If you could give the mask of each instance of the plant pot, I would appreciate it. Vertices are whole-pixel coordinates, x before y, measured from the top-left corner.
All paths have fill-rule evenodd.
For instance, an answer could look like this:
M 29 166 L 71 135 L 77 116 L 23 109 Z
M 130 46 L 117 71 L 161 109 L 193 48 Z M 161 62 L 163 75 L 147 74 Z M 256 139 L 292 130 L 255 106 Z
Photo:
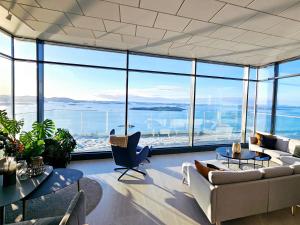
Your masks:
M 37 157 L 32 157 L 31 156 L 30 161 L 28 168 L 28 174 L 30 177 L 39 175 L 43 173 L 44 171 L 44 166 L 43 157 L 41 156 L 35 156 Z

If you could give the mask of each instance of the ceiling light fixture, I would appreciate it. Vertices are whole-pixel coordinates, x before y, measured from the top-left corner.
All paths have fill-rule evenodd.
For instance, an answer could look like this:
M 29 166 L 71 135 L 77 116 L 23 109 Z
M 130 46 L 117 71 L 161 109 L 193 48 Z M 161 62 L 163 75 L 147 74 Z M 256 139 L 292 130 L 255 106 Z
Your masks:
M 12 17 L 12 13 L 11 15 L 10 10 L 8 10 L 8 15 L 6 17 L 7 20 L 11 21 Z

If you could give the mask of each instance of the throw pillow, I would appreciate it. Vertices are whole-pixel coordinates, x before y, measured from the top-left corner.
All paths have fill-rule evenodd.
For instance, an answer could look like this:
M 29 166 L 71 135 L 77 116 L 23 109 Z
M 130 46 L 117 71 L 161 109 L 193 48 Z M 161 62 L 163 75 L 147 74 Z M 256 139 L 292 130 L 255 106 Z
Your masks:
M 271 135 L 263 135 L 261 138 L 261 147 L 269 149 L 275 149 L 275 147 L 277 140 L 275 136 Z
M 293 156 L 296 157 L 300 158 L 300 145 L 297 145 L 295 148 Z
M 214 171 L 217 170 L 213 168 L 209 168 L 209 167 L 204 165 L 200 162 L 196 160 L 195 161 L 195 166 L 198 172 L 207 179 L 208 179 L 208 174 L 210 171 Z
M 251 144 L 255 144 L 255 146 L 258 142 L 258 138 L 256 137 L 250 137 L 250 140 Z
M 261 146 L 261 139 L 263 135 L 259 133 L 256 132 L 255 136 L 257 139 L 257 143 L 255 143 L 259 146 Z

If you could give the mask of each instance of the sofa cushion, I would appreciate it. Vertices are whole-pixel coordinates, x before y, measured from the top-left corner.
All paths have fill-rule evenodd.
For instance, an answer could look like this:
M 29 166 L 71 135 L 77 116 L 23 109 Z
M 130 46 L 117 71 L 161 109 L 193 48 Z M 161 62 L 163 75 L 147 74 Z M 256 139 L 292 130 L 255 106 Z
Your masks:
M 215 185 L 226 184 L 234 183 L 245 182 L 249 181 L 258 180 L 262 178 L 262 174 L 261 171 L 257 170 L 249 170 L 247 171 L 210 171 L 208 174 L 208 179 L 211 183 Z
M 275 136 L 271 135 L 262 135 L 261 140 L 260 139 L 261 145 L 259 146 L 269 149 L 275 149 L 275 147 L 277 140 Z
M 277 136 L 277 141 L 275 145 L 275 149 L 278 150 L 286 152 L 288 152 L 289 140 L 289 139 L 278 137 Z
M 257 145 L 258 141 L 257 137 L 250 137 L 250 143 L 256 145 Z
M 288 152 L 285 152 L 277 150 L 275 150 L 265 149 L 264 152 L 265 153 L 269 155 L 274 158 L 280 158 L 282 156 L 290 156 L 292 155 Z
M 288 149 L 291 154 L 295 154 L 294 153 L 296 146 L 300 146 L 300 140 L 292 139 L 289 141 L 289 145 Z
M 219 169 L 209 167 L 206 165 L 205 165 L 202 163 L 196 160 L 195 161 L 195 166 L 197 170 L 201 175 L 207 179 L 208 179 L 208 174 L 210 171 L 214 171 Z
M 282 156 L 278 159 L 283 162 L 283 164 L 291 165 L 300 164 L 300 158 L 295 157 L 291 156 Z
M 300 164 L 296 164 L 289 166 L 294 170 L 294 174 L 300 174 Z
M 257 139 L 257 143 L 255 143 L 259 146 L 261 146 L 261 141 L 263 134 L 262 134 L 258 132 L 257 133 L 256 131 L 255 136 Z
M 297 145 L 294 150 L 293 156 L 299 158 L 300 158 L 300 145 Z
M 263 178 L 270 178 L 286 176 L 292 175 L 294 172 L 292 168 L 288 166 L 278 166 L 278 167 L 260 168 L 259 171 L 263 174 Z
M 249 146 L 249 150 L 254 151 L 260 152 L 264 152 L 265 148 L 258 146 L 259 145 L 250 144 Z

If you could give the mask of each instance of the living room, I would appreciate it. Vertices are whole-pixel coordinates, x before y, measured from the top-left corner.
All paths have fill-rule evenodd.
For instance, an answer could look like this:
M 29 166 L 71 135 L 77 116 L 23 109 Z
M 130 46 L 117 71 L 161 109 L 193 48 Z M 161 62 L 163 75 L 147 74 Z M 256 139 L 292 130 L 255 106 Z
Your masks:
M 141 224 L 298 224 L 300 220 L 299 206 L 300 202 L 300 106 L 298 90 L 300 86 L 299 60 L 300 4 L 297 0 L 275 0 L 269 1 L 247 0 L 67 0 L 1 0 L 0 5 L 0 182 L 0 224 L 112 224 L 116 225 Z

